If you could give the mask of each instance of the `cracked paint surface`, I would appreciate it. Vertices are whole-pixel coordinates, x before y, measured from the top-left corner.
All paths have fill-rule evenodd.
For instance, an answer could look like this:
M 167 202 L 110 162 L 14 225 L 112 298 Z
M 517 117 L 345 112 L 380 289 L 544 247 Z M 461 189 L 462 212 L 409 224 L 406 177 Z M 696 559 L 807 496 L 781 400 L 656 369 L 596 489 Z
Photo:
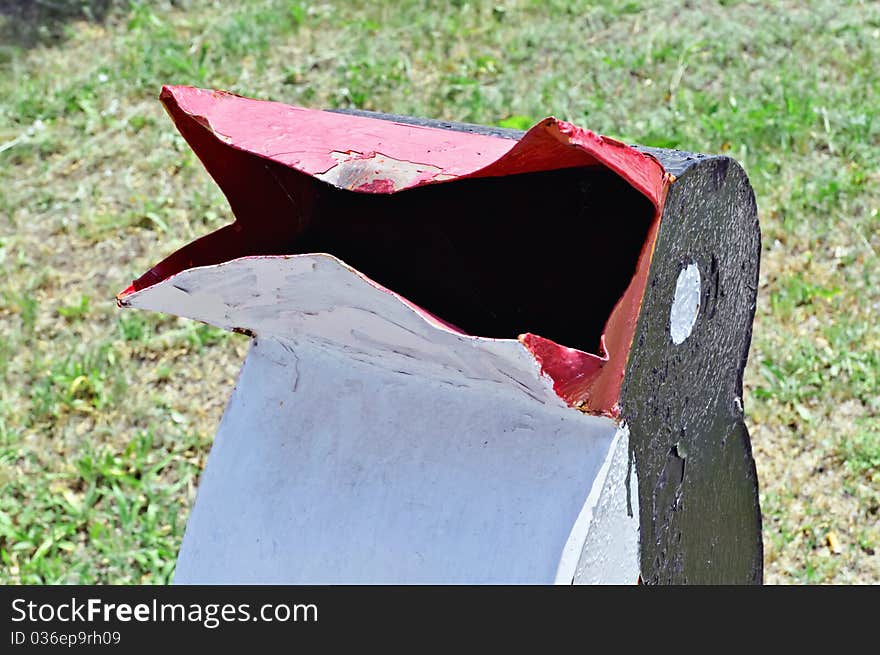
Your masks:
M 391 193 L 427 182 L 453 178 L 445 173 L 439 167 L 396 159 L 377 152 L 362 153 L 349 151 L 330 153 L 339 162 L 324 173 L 316 174 L 315 177 L 339 188 L 366 193 Z

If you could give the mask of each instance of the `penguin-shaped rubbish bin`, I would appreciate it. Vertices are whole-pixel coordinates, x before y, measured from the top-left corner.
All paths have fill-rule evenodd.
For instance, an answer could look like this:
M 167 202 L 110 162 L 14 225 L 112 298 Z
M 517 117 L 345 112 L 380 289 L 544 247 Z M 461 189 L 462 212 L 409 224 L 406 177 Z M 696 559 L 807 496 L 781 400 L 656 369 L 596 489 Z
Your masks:
M 525 132 L 368 113 L 311 110 L 189 87 L 164 87 L 161 98 L 172 120 L 228 198 L 235 221 L 168 256 L 118 295 L 119 306 L 167 312 L 247 334 L 253 342 L 217 432 L 187 525 L 175 573 L 175 583 L 759 583 L 762 579 L 761 523 L 756 475 L 743 415 L 742 374 L 749 349 L 757 290 L 760 239 L 754 195 L 742 167 L 729 158 L 633 147 L 549 117 Z

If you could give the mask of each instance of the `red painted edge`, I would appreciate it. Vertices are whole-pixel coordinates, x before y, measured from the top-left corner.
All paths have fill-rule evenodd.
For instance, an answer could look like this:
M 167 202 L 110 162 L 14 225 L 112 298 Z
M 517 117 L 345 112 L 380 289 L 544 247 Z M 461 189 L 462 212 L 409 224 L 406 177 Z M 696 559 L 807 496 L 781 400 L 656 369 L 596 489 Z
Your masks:
M 377 153 L 393 159 L 434 167 L 438 172 L 421 173 L 398 187 L 391 180 L 377 179 L 353 190 L 362 193 L 389 193 L 427 184 L 439 184 L 456 179 L 500 176 L 584 166 L 601 166 L 613 171 L 653 203 L 655 215 L 636 267 L 635 275 L 606 322 L 600 355 L 583 352 L 529 333 L 518 337 L 552 381 L 556 392 L 566 403 L 591 413 L 617 416 L 619 393 L 644 291 L 666 192 L 672 179 L 655 158 L 615 140 L 551 117 L 538 122 L 519 141 L 290 106 L 280 103 L 246 98 L 226 92 L 183 86 L 164 86 L 160 98 L 177 127 L 224 192 L 236 217 L 235 223 L 199 239 L 168 257 L 118 295 L 118 301 L 187 268 L 232 259 L 242 255 L 271 254 L 281 235 L 279 226 L 267 223 L 265 208 L 288 200 L 277 195 L 286 190 L 252 162 L 254 155 L 311 176 L 323 174 L 338 164 L 338 153 L 354 153 L 354 158 L 367 158 Z M 307 194 L 299 202 L 309 203 Z

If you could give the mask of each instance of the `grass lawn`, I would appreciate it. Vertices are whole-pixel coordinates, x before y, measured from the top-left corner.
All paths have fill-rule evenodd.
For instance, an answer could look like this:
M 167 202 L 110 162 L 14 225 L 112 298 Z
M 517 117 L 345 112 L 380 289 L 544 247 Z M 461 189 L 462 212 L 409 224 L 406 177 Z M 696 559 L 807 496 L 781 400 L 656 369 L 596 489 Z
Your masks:
M 521 128 L 551 114 L 629 142 L 731 155 L 745 165 L 757 193 L 764 242 L 758 311 L 746 380 L 745 405 L 761 482 L 767 583 L 880 582 L 880 59 L 880 3 L 833 0 L 763 2 L 735 1 L 684 3 L 638 0 L 601 3 L 497 0 L 493 2 L 300 2 L 265 0 L 243 3 L 56 0 L 45 5 L 7 2 L 0 17 L 0 480 L 0 583 L 168 583 L 196 483 L 248 339 L 164 315 L 116 310 L 114 295 L 171 250 L 230 221 L 224 199 L 166 117 L 156 97 L 162 83 L 191 84 L 313 107 L 352 107 Z

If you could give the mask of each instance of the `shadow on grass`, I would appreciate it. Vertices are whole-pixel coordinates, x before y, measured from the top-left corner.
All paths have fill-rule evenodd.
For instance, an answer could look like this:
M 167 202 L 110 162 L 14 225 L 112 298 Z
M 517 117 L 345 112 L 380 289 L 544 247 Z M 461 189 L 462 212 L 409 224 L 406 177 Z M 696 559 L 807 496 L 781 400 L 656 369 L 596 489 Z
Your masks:
M 129 0 L 0 0 L 0 43 L 26 48 L 57 45 L 65 40 L 67 24 L 72 21 L 83 20 L 97 23 L 103 22 L 113 10 L 127 10 L 130 6 Z

